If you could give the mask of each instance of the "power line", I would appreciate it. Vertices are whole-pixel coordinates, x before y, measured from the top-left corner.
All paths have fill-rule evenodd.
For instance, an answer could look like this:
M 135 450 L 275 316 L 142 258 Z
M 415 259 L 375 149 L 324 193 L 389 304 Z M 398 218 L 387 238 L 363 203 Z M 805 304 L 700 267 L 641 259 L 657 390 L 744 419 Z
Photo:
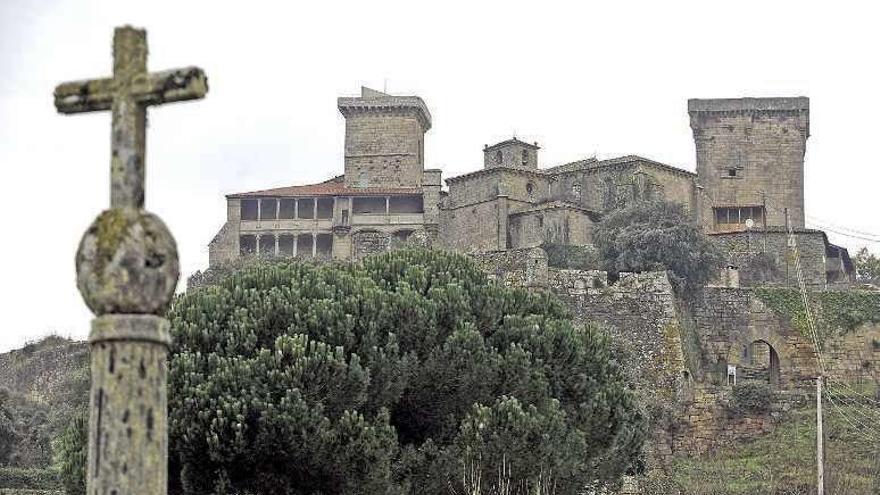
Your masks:
M 880 432 L 878 432 L 858 419 L 850 417 L 847 413 L 845 413 L 833 398 L 831 394 L 827 394 L 827 398 L 833 409 L 844 419 L 846 423 L 850 425 L 856 433 L 864 437 L 869 441 L 873 443 L 880 441 L 880 438 L 872 435 L 875 434 L 880 436 Z
M 840 404 L 851 407 L 858 414 L 862 416 L 865 420 L 869 421 L 869 425 L 877 424 L 878 420 L 877 414 L 880 414 L 880 411 L 866 407 L 862 405 L 847 403 L 847 399 L 843 396 L 830 390 L 830 388 L 826 388 L 827 393 L 837 399 Z M 871 426 L 872 430 L 877 432 L 880 436 L 880 430 L 876 430 L 876 427 Z
M 818 224 L 812 223 L 821 230 L 824 230 L 841 236 L 873 243 L 880 243 L 880 239 L 877 239 L 851 234 L 836 230 L 832 228 Z
M 812 220 L 815 223 L 828 225 L 835 228 L 853 233 L 872 237 L 876 237 L 880 238 L 880 234 L 873 233 L 859 230 L 840 225 L 834 222 L 821 219 L 821 218 L 810 215 L 807 215 L 807 218 Z

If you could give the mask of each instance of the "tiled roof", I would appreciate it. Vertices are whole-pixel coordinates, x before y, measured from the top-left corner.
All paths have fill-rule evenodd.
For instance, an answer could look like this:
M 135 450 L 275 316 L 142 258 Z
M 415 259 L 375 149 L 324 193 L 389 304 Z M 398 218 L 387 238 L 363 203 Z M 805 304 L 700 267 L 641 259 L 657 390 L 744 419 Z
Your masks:
M 591 158 L 580 160 L 543 169 L 541 170 L 548 174 L 554 174 L 579 170 L 582 170 L 589 167 L 593 167 L 597 165 L 599 161 L 594 157 Z
M 511 138 L 492 145 L 484 145 L 484 152 L 493 150 L 500 147 L 510 144 L 518 144 L 534 149 L 540 149 L 540 146 L 538 146 L 537 142 L 533 143 L 529 143 L 521 140 L 515 137 Z
M 338 176 L 320 183 L 308 185 L 291 186 L 255 191 L 230 194 L 226 198 L 273 197 L 325 196 L 388 196 L 422 194 L 422 189 L 418 187 L 401 187 L 397 188 L 385 187 L 347 187 L 344 183 L 344 176 Z

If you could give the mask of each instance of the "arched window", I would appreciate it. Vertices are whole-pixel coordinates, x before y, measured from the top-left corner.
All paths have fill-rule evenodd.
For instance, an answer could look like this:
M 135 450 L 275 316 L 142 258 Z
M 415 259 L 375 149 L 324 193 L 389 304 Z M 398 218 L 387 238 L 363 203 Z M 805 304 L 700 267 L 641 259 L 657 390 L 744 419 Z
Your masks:
M 528 182 L 526 186 L 526 190 L 529 200 L 533 200 L 534 198 L 534 191 L 535 187 L 533 183 L 532 182 Z
M 571 188 L 571 192 L 572 196 L 576 201 L 580 201 L 582 198 L 582 187 L 580 183 L 574 183 Z
M 523 148 L 522 153 L 522 164 L 526 166 L 529 162 L 529 151 Z
M 358 177 L 358 186 L 361 187 L 368 187 L 369 183 L 368 175 L 367 171 L 361 171 L 359 172 Z
M 501 164 L 503 160 L 503 154 L 501 150 L 497 150 L 495 154 L 495 160 L 496 164 Z

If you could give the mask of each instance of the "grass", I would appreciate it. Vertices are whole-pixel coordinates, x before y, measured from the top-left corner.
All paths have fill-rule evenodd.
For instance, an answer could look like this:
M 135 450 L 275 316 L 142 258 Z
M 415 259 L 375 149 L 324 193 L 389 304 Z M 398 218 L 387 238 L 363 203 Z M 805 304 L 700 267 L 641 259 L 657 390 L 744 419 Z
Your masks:
M 808 495 L 816 493 L 816 413 L 814 407 L 793 411 L 774 432 L 749 442 L 733 444 L 708 455 L 700 457 L 675 459 L 671 477 L 646 479 L 642 482 L 647 494 L 728 495 L 762 494 L 783 495 Z M 880 492 L 880 441 L 876 440 L 880 434 L 880 407 L 850 404 L 840 406 L 840 411 L 829 407 L 824 416 L 826 435 L 826 493 L 830 495 L 875 495 Z M 868 426 L 867 416 L 877 418 L 869 425 L 878 431 L 873 440 L 865 427 L 854 428 L 843 415 L 858 426 L 856 417 Z

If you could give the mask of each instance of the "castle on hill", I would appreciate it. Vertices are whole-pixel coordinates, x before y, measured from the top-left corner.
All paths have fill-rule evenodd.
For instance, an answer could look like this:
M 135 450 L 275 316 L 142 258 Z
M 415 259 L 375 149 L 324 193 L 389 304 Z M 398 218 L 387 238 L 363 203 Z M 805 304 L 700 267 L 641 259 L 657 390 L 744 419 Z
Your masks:
M 208 246 L 211 267 L 245 255 L 292 256 L 325 260 L 349 260 L 412 243 L 430 245 L 465 253 L 489 253 L 550 246 L 590 246 L 593 227 L 608 211 L 632 201 L 663 199 L 683 204 L 706 233 L 726 248 L 732 281 L 736 285 L 791 285 L 797 282 L 790 238 L 796 239 L 805 284 L 816 287 L 848 283 L 854 271 L 846 249 L 830 244 L 822 231 L 804 228 L 804 158 L 809 130 L 809 99 L 800 98 L 689 99 L 688 111 L 696 147 L 696 173 L 634 155 L 602 160 L 591 158 L 543 168 L 538 145 L 514 138 L 483 148 L 483 169 L 446 179 L 447 190 L 442 188 L 441 170 L 425 168 L 424 135 L 433 125 L 428 107 L 419 96 L 394 96 L 363 87 L 360 97 L 340 97 L 336 105 L 345 119 L 344 173 L 317 184 L 227 194 L 227 221 Z

